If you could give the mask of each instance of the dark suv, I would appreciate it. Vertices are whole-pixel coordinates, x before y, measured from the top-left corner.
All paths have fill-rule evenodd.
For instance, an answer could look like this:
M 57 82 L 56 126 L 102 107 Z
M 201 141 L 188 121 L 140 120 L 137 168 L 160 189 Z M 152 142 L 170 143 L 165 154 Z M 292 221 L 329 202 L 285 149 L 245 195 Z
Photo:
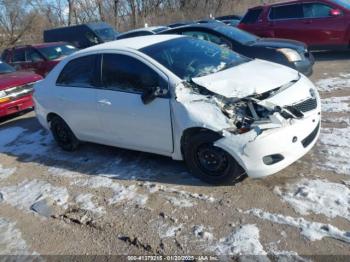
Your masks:
M 18 70 L 25 71 L 31 71 L 42 76 L 46 76 L 46 74 L 52 70 L 54 66 L 60 62 L 64 57 L 71 54 L 78 50 L 73 46 L 63 42 L 58 42 L 54 43 L 48 43 L 31 45 L 21 46 L 5 49 L 2 54 L 1 59 L 14 67 Z
M 238 27 L 242 29 L 263 37 L 272 37 L 293 39 L 306 43 L 311 49 L 316 50 L 348 49 L 350 45 L 350 0 L 300 0 L 268 5 L 259 6 L 249 9 L 241 21 Z

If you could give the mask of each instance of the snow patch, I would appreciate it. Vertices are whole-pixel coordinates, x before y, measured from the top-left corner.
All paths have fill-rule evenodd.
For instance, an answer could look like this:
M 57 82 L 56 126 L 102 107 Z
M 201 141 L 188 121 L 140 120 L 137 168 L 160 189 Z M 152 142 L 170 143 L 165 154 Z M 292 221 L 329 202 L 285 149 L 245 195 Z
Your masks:
M 137 189 L 135 185 L 128 186 L 124 186 L 116 182 L 111 179 L 104 177 L 95 176 L 90 178 L 84 179 L 77 179 L 71 183 L 74 185 L 82 187 L 86 187 L 95 189 L 100 188 L 110 188 L 113 192 L 113 196 L 107 201 L 110 205 L 118 203 L 123 201 L 128 200 L 140 205 L 145 205 L 148 199 L 148 197 L 144 195 L 137 193 Z
M 349 107 L 350 100 L 350 96 L 346 96 L 348 97 L 334 97 L 323 99 L 322 100 L 322 111 L 325 112 L 350 112 L 350 105 Z
M 187 199 L 182 199 L 171 196 L 166 196 L 166 199 L 173 205 L 177 207 L 184 208 L 193 207 L 194 204 L 189 200 Z
M 338 77 L 334 77 L 330 78 L 322 79 L 317 82 L 316 83 L 316 87 L 317 85 L 319 91 L 326 92 L 330 92 L 336 90 L 340 90 L 348 88 L 350 88 L 350 74 L 348 74 L 340 73 Z
M 169 187 L 162 185 L 151 183 L 146 183 L 142 186 L 145 186 L 147 188 L 150 193 L 164 192 L 165 193 L 173 194 L 176 196 L 168 196 L 166 197 L 170 203 L 171 203 L 176 206 L 183 207 L 191 207 L 190 205 L 194 206 L 195 204 L 192 200 L 198 200 L 213 203 L 217 200 L 211 196 L 208 196 L 203 194 L 193 193 L 178 189 L 177 187 Z
M 3 167 L 0 163 L 0 181 L 5 179 L 9 177 L 15 173 L 16 169 L 17 168 L 3 168 Z
M 178 225 L 169 226 L 168 224 L 163 224 L 159 229 L 159 234 L 160 238 L 164 239 L 165 238 L 175 237 L 182 229 L 182 224 Z
M 106 213 L 104 207 L 97 207 L 93 201 L 91 200 L 95 197 L 93 194 L 89 194 L 82 194 L 78 195 L 75 199 L 75 202 L 79 205 L 81 209 L 89 211 L 100 216 L 101 216 Z
M 22 239 L 22 235 L 20 231 L 15 227 L 16 223 L 12 222 L 9 221 L 3 218 L 0 218 L 0 255 L 28 255 L 32 254 L 28 251 L 28 248 L 26 242 Z
M 252 225 L 248 224 L 249 225 L 244 225 L 234 231 L 228 236 L 225 238 L 220 239 L 219 243 L 215 247 L 215 252 L 219 255 L 267 255 L 262 245 L 259 240 L 260 236 L 259 235 L 259 230 L 256 225 Z M 267 257 L 265 261 L 268 261 Z
M 67 170 L 67 169 L 56 167 L 50 167 L 48 170 L 48 171 L 51 175 L 60 177 L 73 178 L 81 177 L 83 176 L 79 173 Z
M 318 165 L 322 168 L 336 172 L 336 173 L 350 175 L 350 126 L 345 128 L 326 128 L 322 129 L 319 141 L 321 148 L 320 153 L 321 157 Z M 326 159 L 321 159 L 322 157 Z
M 1 193 L 5 202 L 15 207 L 26 211 L 30 211 L 30 207 L 35 203 L 40 201 L 46 199 L 56 205 L 61 206 L 65 208 L 67 207 L 67 203 L 69 196 L 68 192 L 66 188 L 52 186 L 52 185 L 44 181 L 40 181 L 36 180 L 28 181 L 26 180 L 17 185 L 0 188 Z
M 202 225 L 197 225 L 193 227 L 193 232 L 196 237 L 203 240 L 209 241 L 213 241 L 214 237 L 212 233 L 207 231 L 205 231 L 205 227 Z
M 296 211 L 303 215 L 307 215 L 311 212 L 318 214 L 322 214 L 330 218 L 334 218 L 338 216 L 350 220 L 350 189 L 343 185 L 323 180 L 309 180 L 303 179 L 303 180 L 292 185 L 288 185 L 283 190 L 277 186 L 274 191 L 276 193 L 286 202 L 292 206 Z
M 303 236 L 310 240 L 310 241 L 321 240 L 326 237 L 335 239 L 350 243 L 350 232 L 346 232 L 339 229 L 331 225 L 316 222 L 312 222 L 308 221 L 303 218 L 294 218 L 289 216 L 285 216 L 281 214 L 275 214 L 264 211 L 260 209 L 251 209 L 243 213 L 250 214 L 262 219 L 273 222 L 278 224 L 287 225 L 298 228 Z

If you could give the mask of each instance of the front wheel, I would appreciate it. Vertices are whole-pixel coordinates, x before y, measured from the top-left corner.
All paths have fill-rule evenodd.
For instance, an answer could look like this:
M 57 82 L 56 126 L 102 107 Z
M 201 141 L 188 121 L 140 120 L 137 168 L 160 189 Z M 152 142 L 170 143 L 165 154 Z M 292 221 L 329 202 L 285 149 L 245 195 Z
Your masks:
M 202 132 L 190 137 L 184 146 L 184 155 L 185 161 L 191 173 L 200 179 L 208 183 L 216 185 L 221 185 L 234 184 L 242 180 L 245 176 L 245 171 L 229 153 L 213 144 L 220 138 L 218 134 L 207 132 Z
M 51 120 L 50 124 L 50 128 L 54 138 L 57 143 L 63 150 L 68 151 L 72 151 L 76 150 L 79 144 L 79 140 L 78 140 L 64 120 L 59 117 L 55 117 Z

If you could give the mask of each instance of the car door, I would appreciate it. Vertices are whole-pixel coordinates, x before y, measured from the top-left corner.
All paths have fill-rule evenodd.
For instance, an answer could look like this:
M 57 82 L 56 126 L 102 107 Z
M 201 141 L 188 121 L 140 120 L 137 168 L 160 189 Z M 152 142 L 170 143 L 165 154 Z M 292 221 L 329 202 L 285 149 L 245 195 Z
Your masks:
M 321 3 L 315 2 L 310 3 L 303 3 L 303 9 L 305 20 L 304 31 L 308 38 L 309 45 L 314 46 L 333 46 L 340 45 L 343 41 L 346 31 L 346 26 L 343 15 L 341 11 L 339 11 L 339 15 L 334 16 L 331 11 L 336 8 L 328 4 Z
M 12 51 L 12 58 L 11 65 L 17 69 L 15 70 L 21 70 L 26 71 L 27 69 L 25 53 L 25 48 L 13 48 Z
M 89 55 L 76 58 L 67 63 L 61 72 L 56 82 L 55 92 L 54 96 L 56 100 L 51 103 L 56 107 L 55 111 L 64 119 L 79 139 L 87 141 L 97 142 L 101 135 L 100 132 L 100 126 L 97 117 L 96 92 L 98 88 L 99 78 L 99 72 L 97 68 L 100 59 L 98 55 Z
M 270 11 L 268 15 L 269 25 L 273 32 L 273 37 L 280 38 L 292 39 L 297 40 L 308 43 L 308 38 L 304 32 L 305 22 L 303 18 L 303 12 L 302 5 L 299 3 L 295 4 L 285 4 L 271 7 Z
M 104 143 L 127 148 L 150 152 L 170 155 L 173 150 L 172 127 L 170 109 L 170 103 L 167 77 L 147 62 L 129 54 L 123 54 L 107 53 L 103 54 L 102 65 L 102 85 L 104 89 L 99 90 L 97 94 L 98 110 L 98 114 L 105 137 Z M 142 93 L 154 87 L 158 87 L 164 91 L 164 95 L 157 96 L 150 104 L 143 104 L 141 97 Z
M 43 76 L 46 74 L 45 65 L 45 58 L 37 51 L 33 48 L 31 47 L 26 49 L 26 70 L 31 71 L 32 71 Z

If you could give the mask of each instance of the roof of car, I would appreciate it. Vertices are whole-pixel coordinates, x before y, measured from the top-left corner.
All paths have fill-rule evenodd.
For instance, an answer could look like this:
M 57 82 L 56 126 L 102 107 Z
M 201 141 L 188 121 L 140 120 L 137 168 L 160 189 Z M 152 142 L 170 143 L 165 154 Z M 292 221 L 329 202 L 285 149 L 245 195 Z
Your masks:
M 271 3 L 266 3 L 262 5 L 258 5 L 251 8 L 248 9 L 250 10 L 258 8 L 264 8 L 274 6 L 286 4 L 289 4 L 300 3 L 300 0 L 284 0 L 286 1 L 282 1 Z M 309 0 L 312 1 L 314 0 Z
M 177 27 L 169 29 L 170 32 L 171 31 L 182 28 L 193 28 L 191 27 L 200 28 L 204 28 L 215 29 L 219 27 L 227 26 L 226 24 L 222 23 L 205 23 L 201 24 L 197 23 L 192 23 L 194 24 L 190 24 Z M 160 32 L 165 34 L 168 30 L 163 31 L 165 32 Z
M 47 43 L 41 43 L 26 45 L 21 45 L 13 47 L 16 49 L 20 49 L 28 47 L 40 48 L 51 47 L 49 46 L 54 46 L 62 44 L 69 44 L 65 42 L 49 42 Z M 13 49 L 11 48 L 10 48 L 8 49 Z
M 169 28 L 166 26 L 150 26 L 152 27 L 148 27 L 140 28 L 136 29 L 125 32 L 124 32 L 120 35 L 131 33 L 143 31 L 154 32 L 154 30 L 163 29 L 163 28 L 165 29 Z
M 137 50 L 156 44 L 170 40 L 183 37 L 185 36 L 175 35 L 150 35 L 148 36 L 143 36 L 131 38 L 127 38 L 125 39 L 108 42 L 90 47 L 79 51 L 76 53 L 79 54 L 86 53 L 92 51 L 99 51 L 109 49 L 132 49 Z

